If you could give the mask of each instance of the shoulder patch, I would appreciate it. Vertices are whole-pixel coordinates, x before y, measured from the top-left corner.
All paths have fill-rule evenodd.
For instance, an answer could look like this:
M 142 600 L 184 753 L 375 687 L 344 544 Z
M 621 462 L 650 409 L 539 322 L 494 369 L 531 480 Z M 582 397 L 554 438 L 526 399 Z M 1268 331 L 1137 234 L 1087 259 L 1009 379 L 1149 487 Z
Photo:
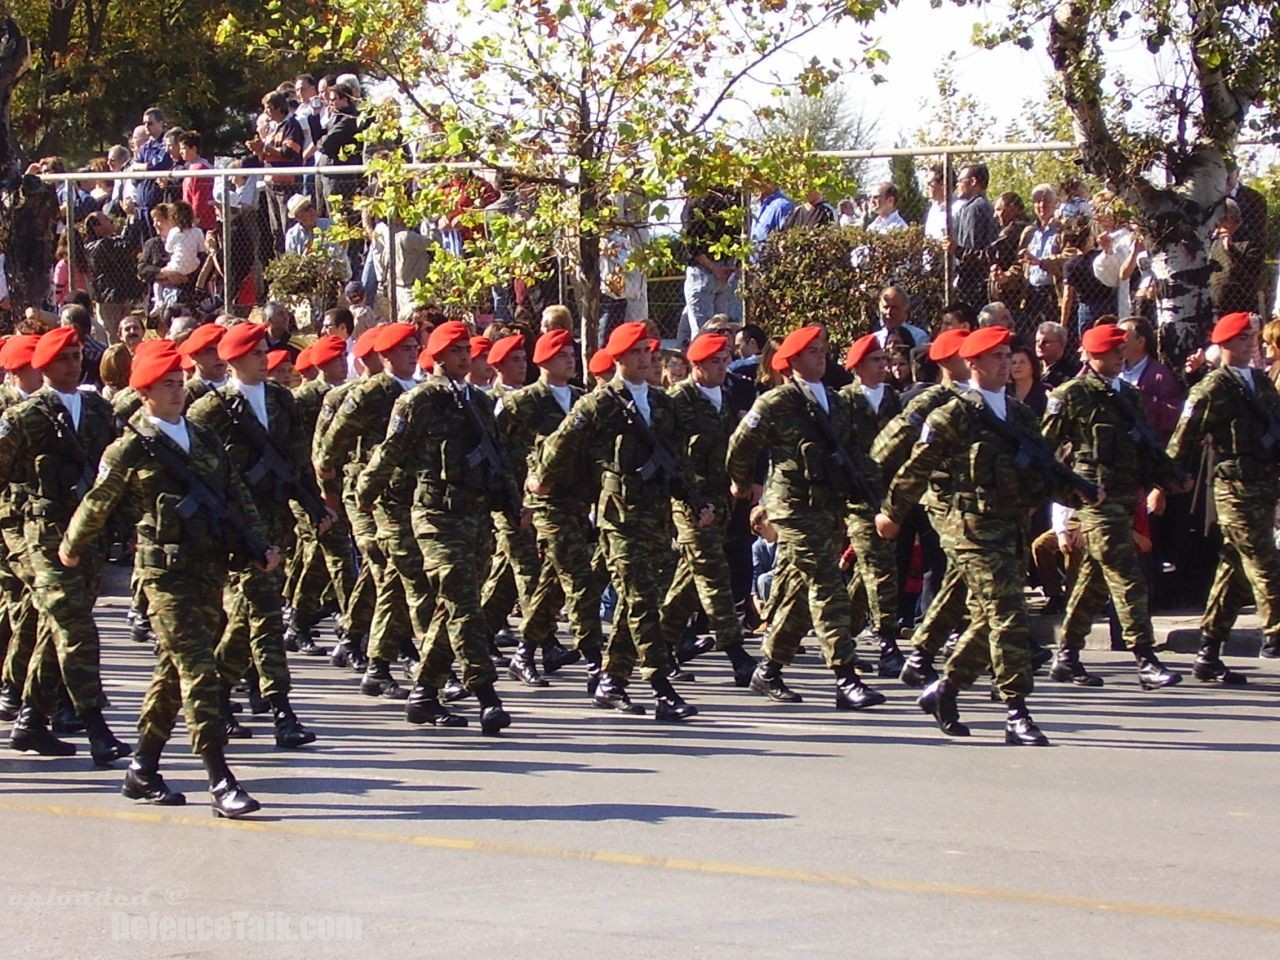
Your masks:
M 761 421 L 761 414 L 754 408 L 748 412 L 744 418 L 744 422 L 748 428 L 753 429 L 757 428 Z
M 12 431 L 12 422 L 10 418 L 6 417 L 0 417 L 0 439 L 6 436 Z
M 931 426 L 926 422 L 921 428 L 919 441 L 924 444 L 928 444 L 931 436 Z
M 1180 419 L 1189 419 L 1195 410 L 1195 400 L 1189 397 L 1184 403 L 1180 415 Z
M 1057 415 L 1061 413 L 1064 407 L 1063 399 L 1056 395 L 1051 394 L 1047 399 L 1046 406 L 1046 413 L 1053 415 Z
M 404 416 L 398 413 L 393 413 L 389 425 L 389 433 L 397 435 L 403 432 L 407 426 L 407 421 Z
M 571 425 L 573 430 L 579 430 L 584 429 L 587 425 L 587 419 L 583 413 L 579 411 L 574 412 L 574 413 Z
M 96 476 L 96 480 L 100 483 L 109 475 L 111 468 L 110 464 L 104 456 L 100 461 Z
M 350 415 L 355 413 L 357 409 L 357 405 L 356 398 L 349 393 L 344 400 L 341 409 L 344 414 Z

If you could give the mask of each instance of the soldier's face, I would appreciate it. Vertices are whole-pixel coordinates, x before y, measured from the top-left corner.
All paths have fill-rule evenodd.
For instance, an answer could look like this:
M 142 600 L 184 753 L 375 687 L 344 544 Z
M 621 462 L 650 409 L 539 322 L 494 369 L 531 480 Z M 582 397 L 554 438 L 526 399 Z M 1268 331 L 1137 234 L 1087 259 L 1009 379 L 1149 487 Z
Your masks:
M 1089 355 L 1089 362 L 1092 369 L 1102 376 L 1109 379 L 1118 376 L 1124 367 L 1123 347 L 1118 346 L 1105 353 Z
M 574 375 L 576 371 L 576 359 L 572 347 L 567 347 L 553 357 L 541 364 L 549 382 L 557 386 L 561 386 L 567 383 Z
M 185 400 L 184 382 L 180 369 L 167 374 L 150 387 L 141 389 L 140 393 L 149 415 L 173 423 L 177 422 L 182 413 Z
M 252 385 L 264 382 L 268 375 L 268 348 L 264 338 L 259 340 L 249 352 L 236 360 L 231 364 L 241 382 Z
M 82 348 L 78 343 L 72 343 L 64 348 L 42 371 L 47 382 L 55 389 L 61 392 L 68 393 L 74 392 L 79 383 L 82 367 Z
M 220 381 L 226 378 L 227 363 L 219 358 L 216 346 L 210 346 L 196 352 L 192 357 L 201 378 L 210 381 Z
M 790 359 L 790 365 L 793 371 L 808 382 L 816 382 L 821 379 L 826 370 L 827 352 L 826 339 L 821 337 L 816 339 L 795 356 Z
M 472 367 L 469 341 L 458 340 L 435 357 L 436 368 L 441 371 L 452 380 L 464 380 L 471 371 Z
M 389 351 L 383 356 L 393 375 L 401 379 L 409 379 L 415 370 L 420 349 L 417 338 L 410 336 Z
M 875 387 L 887 380 L 889 367 L 888 354 L 882 349 L 877 349 L 868 354 L 858 366 L 855 371 L 859 380 L 868 387 Z
M 504 384 L 511 386 L 523 386 L 528 368 L 527 353 L 518 349 L 511 352 L 503 361 L 498 369 Z
M 1255 355 L 1257 343 L 1257 334 L 1252 330 L 1248 330 L 1221 344 L 1221 350 L 1228 365 L 1239 366 L 1247 365 Z
M 708 387 L 717 387 L 723 385 L 727 377 L 727 370 L 731 357 L 728 347 L 726 347 L 704 360 L 700 361 L 694 365 L 694 381 Z
M 992 391 L 1005 389 L 1009 381 L 1011 362 L 1011 350 L 1007 344 L 992 349 L 978 357 L 970 360 L 970 366 L 975 379 L 981 388 Z
M 646 382 L 649 377 L 652 360 L 651 355 L 647 341 L 644 341 L 617 358 L 617 368 L 623 378 L 633 383 Z

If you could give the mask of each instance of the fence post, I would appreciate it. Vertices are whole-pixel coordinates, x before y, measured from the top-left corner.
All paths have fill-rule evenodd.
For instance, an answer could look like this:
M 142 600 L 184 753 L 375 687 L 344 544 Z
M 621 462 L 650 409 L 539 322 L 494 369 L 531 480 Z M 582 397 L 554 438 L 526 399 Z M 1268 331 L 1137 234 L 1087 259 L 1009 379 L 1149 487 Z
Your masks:
M 231 188 L 229 175 L 221 177 L 222 193 L 220 214 L 222 223 L 223 273 L 224 298 L 223 313 L 231 314 L 233 308 L 231 236 L 230 207 L 228 190 Z
M 66 216 L 67 262 L 67 296 L 76 288 L 75 281 L 76 259 L 76 242 L 74 212 L 75 185 L 64 178 L 63 183 L 66 194 L 65 212 Z
M 943 153 L 943 177 L 945 216 L 946 238 L 947 247 L 944 262 L 944 281 L 947 301 L 951 298 L 955 271 L 953 255 L 951 251 L 952 225 L 952 210 L 951 185 L 953 174 L 953 156 L 949 150 Z
M 385 277 L 391 314 L 390 321 L 397 322 L 399 318 L 399 312 L 396 288 L 397 284 L 396 243 L 396 223 L 395 218 L 389 218 L 387 222 L 388 230 L 387 268 Z

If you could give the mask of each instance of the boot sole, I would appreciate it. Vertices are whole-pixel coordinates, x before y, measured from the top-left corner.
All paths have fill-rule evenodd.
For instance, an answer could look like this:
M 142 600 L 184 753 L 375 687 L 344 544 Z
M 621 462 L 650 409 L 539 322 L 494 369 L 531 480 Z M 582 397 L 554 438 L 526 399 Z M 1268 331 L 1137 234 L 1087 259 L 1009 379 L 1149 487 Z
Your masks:
M 645 713 L 645 707 L 633 703 L 624 705 L 607 702 L 602 702 L 593 698 L 592 704 L 598 709 L 611 711 L 626 715 L 643 716 Z
M 261 809 L 261 805 L 255 801 L 253 805 L 247 805 L 244 809 L 234 812 L 225 811 L 217 807 L 212 807 L 212 813 L 215 818 L 232 819 L 238 819 L 259 811 Z

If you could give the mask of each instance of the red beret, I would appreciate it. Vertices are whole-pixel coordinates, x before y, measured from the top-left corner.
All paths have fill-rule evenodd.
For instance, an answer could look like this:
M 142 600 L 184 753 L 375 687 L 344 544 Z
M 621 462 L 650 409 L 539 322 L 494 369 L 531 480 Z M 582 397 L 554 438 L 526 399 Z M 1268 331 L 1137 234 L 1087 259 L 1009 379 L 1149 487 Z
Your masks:
M 328 335 L 317 338 L 309 348 L 311 361 L 317 368 L 346 355 L 346 340 L 336 335 Z
M 309 345 L 300 351 L 294 362 L 296 371 L 300 373 L 304 373 L 316 366 L 312 359 L 312 347 Z
M 470 341 L 470 335 L 464 323 L 455 320 L 445 322 L 434 328 L 428 338 L 426 349 L 426 355 L 432 359 L 456 343 Z
M 649 349 L 651 353 L 658 353 L 661 349 L 661 340 L 652 337 L 649 341 Z
M 689 362 L 694 363 L 702 362 L 712 357 L 729 346 L 728 338 L 722 334 L 716 333 L 705 333 L 694 338 L 686 352 L 686 356 Z
M 429 373 L 433 371 L 434 367 L 434 360 L 429 351 L 429 347 L 421 349 L 418 358 L 418 365 L 424 372 Z
M 1098 324 L 1083 333 L 1081 343 L 1085 351 L 1091 354 L 1104 354 L 1124 344 L 1127 338 L 1126 332 L 1113 323 Z
M 1011 339 L 1011 333 L 1007 328 L 996 326 L 982 328 L 969 334 L 964 340 L 959 349 L 959 356 L 965 359 L 971 359 L 1000 346 L 1008 344 Z
M 498 365 L 507 359 L 513 351 L 524 348 L 524 337 L 520 334 L 514 334 L 503 338 L 494 343 L 489 353 L 489 362 L 494 365 Z
M 0 366 L 9 371 L 16 371 L 31 364 L 36 346 L 40 339 L 40 335 L 30 334 L 9 336 L 0 352 Z
M 267 328 L 264 324 L 240 323 L 229 329 L 218 343 L 218 355 L 220 359 L 228 362 L 245 356 L 266 336 Z
M 613 369 L 615 365 L 613 356 L 608 352 L 607 348 L 602 348 L 593 354 L 588 364 L 588 370 L 593 376 L 600 377 L 604 377 Z
M 273 371 L 283 364 L 291 359 L 290 351 L 283 349 L 269 351 L 267 362 L 268 370 Z
M 378 332 L 373 342 L 373 349 L 379 353 L 387 353 L 398 346 L 410 337 L 417 336 L 417 325 L 403 322 L 385 324 L 372 329 Z
M 969 331 L 962 329 L 950 329 L 940 333 L 929 347 L 928 358 L 936 362 L 940 362 L 957 356 L 963 342 L 969 335 Z
M 786 336 L 772 358 L 772 364 L 775 371 L 785 373 L 790 370 L 790 359 L 801 352 L 823 333 L 823 328 L 818 326 L 806 326 L 793 331 Z
M 35 369 L 42 369 L 51 363 L 69 346 L 80 342 L 76 330 L 71 327 L 57 327 L 40 336 L 33 353 L 31 364 Z
M 7 340 L 7 337 L 0 336 L 0 354 L 2 354 L 4 345 Z
M 475 360 L 487 357 L 493 346 L 493 341 L 485 336 L 478 335 L 470 338 L 470 343 L 471 359 Z
M 604 348 L 605 352 L 614 359 L 621 356 L 647 340 L 647 325 L 642 322 L 634 321 L 621 324 L 612 331 Z
M 135 389 L 144 389 L 152 386 L 166 375 L 181 368 L 183 358 L 173 347 L 171 341 L 153 341 L 163 346 L 144 352 L 140 347 L 132 359 L 130 373 L 129 386 Z
M 554 329 L 543 334 L 536 340 L 533 359 L 536 364 L 542 364 L 552 359 L 573 343 L 572 336 L 568 330 L 560 329 Z
M 846 369 L 852 370 L 865 360 L 868 355 L 878 349 L 882 349 L 881 344 L 875 334 L 869 334 L 860 338 L 852 343 L 845 357 L 844 365 Z
M 374 326 L 365 331 L 357 338 L 353 347 L 353 356 L 358 359 L 362 359 L 375 351 L 379 339 L 383 332 L 383 326 Z
M 227 332 L 227 328 L 215 323 L 207 323 L 196 327 L 186 339 L 175 348 L 180 355 L 188 357 L 208 347 L 217 345 Z
M 1210 339 L 1212 344 L 1221 344 L 1242 334 L 1251 329 L 1251 314 L 1244 312 L 1237 312 L 1223 315 L 1215 325 L 1212 331 Z

